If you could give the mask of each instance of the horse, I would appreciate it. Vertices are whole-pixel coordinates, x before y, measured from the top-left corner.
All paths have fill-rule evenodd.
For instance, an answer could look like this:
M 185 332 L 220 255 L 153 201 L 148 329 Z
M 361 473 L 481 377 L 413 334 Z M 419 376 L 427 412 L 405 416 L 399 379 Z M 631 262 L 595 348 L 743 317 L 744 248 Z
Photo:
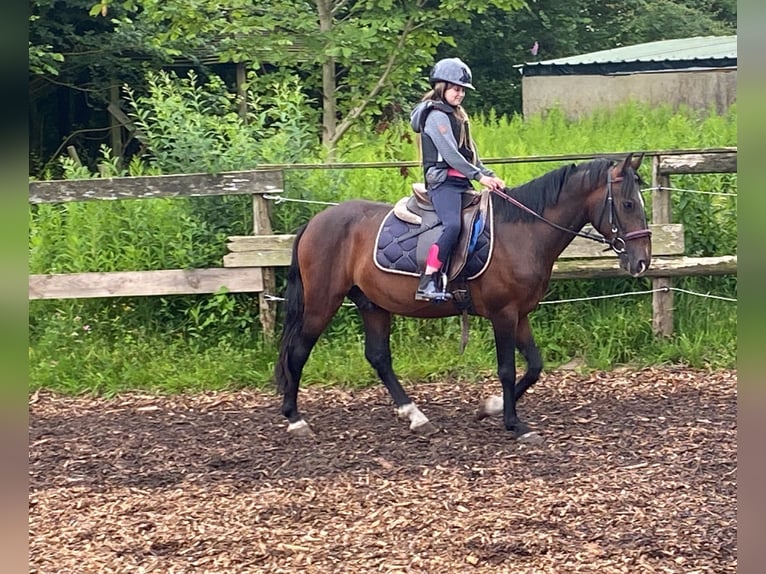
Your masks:
M 642 276 L 651 263 L 651 244 L 638 172 L 643 156 L 630 153 L 624 158 L 599 157 L 579 164 L 566 164 L 524 184 L 490 194 L 493 246 L 485 271 L 466 282 L 472 314 L 490 320 L 493 330 L 502 396 L 491 396 L 480 404 L 476 419 L 502 413 L 505 429 L 519 442 L 540 443 L 543 438 L 518 417 L 516 403 L 539 378 L 544 364 L 530 325 L 528 314 L 535 309 L 548 288 L 554 262 L 576 235 L 602 242 L 615 251 L 621 268 L 634 277 Z M 374 264 L 376 232 L 393 207 L 389 204 L 354 198 L 318 212 L 296 231 L 285 291 L 286 308 L 274 378 L 282 399 L 281 412 L 288 422 L 287 431 L 294 436 L 313 436 L 313 431 L 298 409 L 297 398 L 302 371 L 316 342 L 346 298 L 353 302 L 361 315 L 364 331 L 364 355 L 390 394 L 399 417 L 409 419 L 411 432 L 428 435 L 437 430 L 404 390 L 392 367 L 390 336 L 393 315 L 427 319 L 455 316 L 461 312 L 454 300 L 440 303 L 414 300 L 418 277 L 389 273 Z M 523 375 L 516 381 L 516 348 L 527 364 Z M 582 230 L 588 222 L 600 235 Z

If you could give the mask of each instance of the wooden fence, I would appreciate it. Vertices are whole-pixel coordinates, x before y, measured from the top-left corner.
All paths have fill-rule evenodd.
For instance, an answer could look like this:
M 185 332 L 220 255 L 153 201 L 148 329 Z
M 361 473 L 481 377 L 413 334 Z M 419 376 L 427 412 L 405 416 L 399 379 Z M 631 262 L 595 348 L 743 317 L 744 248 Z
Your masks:
M 130 296 L 208 294 L 216 292 L 224 288 L 230 292 L 249 292 L 258 294 L 260 320 L 265 333 L 274 333 L 276 309 L 267 295 L 275 290 L 274 270 L 265 266 L 258 267 L 155 270 L 149 271 L 105 272 L 29 275 L 29 299 L 52 299 Z M 194 197 L 247 194 L 252 196 L 253 229 L 256 234 L 271 234 L 269 201 L 263 199 L 264 194 L 283 193 L 283 169 L 271 169 L 224 173 L 217 175 L 202 174 L 31 182 L 29 186 L 29 203 L 57 203 L 73 201 Z
M 273 168 L 213 175 L 186 175 L 30 182 L 29 187 L 29 203 L 56 203 L 72 201 L 193 197 L 235 194 L 252 195 L 254 236 L 233 236 L 228 239 L 228 252 L 219 268 L 29 275 L 29 299 L 50 299 L 214 293 L 224 288 L 230 292 L 258 293 L 259 299 L 259 316 L 265 335 L 272 336 L 275 330 L 276 304 L 268 297 L 275 292 L 274 268 L 289 264 L 293 235 L 273 235 L 270 220 L 270 203 L 263 195 L 283 193 L 284 170 L 298 166 L 277 166 Z M 656 333 L 669 336 L 673 328 L 673 307 L 672 276 L 737 274 L 737 255 L 714 257 L 687 257 L 684 253 L 683 226 L 671 222 L 670 175 L 696 173 L 736 173 L 736 147 L 711 150 L 645 152 L 652 161 L 652 197 L 653 261 L 648 273 L 653 283 L 653 326 Z M 602 246 L 576 238 L 554 265 L 553 279 L 597 278 L 626 275 L 620 270 L 614 254 L 605 255 Z M 591 159 L 595 155 L 579 155 L 487 160 L 487 164 Z M 418 166 L 413 162 L 319 166 L 300 166 L 306 169 Z

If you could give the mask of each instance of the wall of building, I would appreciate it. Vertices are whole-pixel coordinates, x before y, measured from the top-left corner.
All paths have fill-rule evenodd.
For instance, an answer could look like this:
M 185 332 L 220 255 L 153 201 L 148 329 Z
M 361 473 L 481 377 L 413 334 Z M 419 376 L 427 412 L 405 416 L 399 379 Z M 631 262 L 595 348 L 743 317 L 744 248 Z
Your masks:
M 683 71 L 644 73 L 608 76 L 594 75 L 528 76 L 522 78 L 523 113 L 525 118 L 558 106 L 572 119 L 588 114 L 597 109 L 610 109 L 626 101 L 634 100 L 656 105 L 670 104 L 676 106 L 683 103 L 695 109 L 706 110 L 714 107 L 720 113 L 725 112 L 736 99 L 736 70 L 721 69 L 717 70 Z

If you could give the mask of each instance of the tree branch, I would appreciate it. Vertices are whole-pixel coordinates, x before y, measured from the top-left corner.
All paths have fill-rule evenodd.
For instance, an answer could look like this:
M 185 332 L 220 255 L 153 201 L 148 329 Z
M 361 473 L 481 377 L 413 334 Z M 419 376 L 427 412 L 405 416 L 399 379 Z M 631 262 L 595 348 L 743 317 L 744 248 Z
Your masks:
M 348 0 L 340 0 L 334 5 L 330 11 L 333 17 L 334 17 L 337 12 L 341 9 L 342 9 L 344 5 L 348 3 Z
M 369 103 L 384 87 L 397 59 L 397 55 L 403 47 L 407 38 L 414 28 L 414 17 L 410 17 L 404 27 L 396 47 L 390 56 L 383 72 L 376 83 L 367 95 L 358 105 L 349 111 L 342 121 L 336 128 L 334 135 L 327 143 L 329 148 L 333 148 L 345 133 L 361 115 Z

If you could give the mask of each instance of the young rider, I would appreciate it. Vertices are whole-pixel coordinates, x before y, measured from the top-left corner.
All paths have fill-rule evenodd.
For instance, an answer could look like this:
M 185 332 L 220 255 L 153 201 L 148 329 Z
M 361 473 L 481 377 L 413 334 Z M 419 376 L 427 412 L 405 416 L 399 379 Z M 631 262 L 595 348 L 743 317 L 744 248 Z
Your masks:
M 473 189 L 473 180 L 490 189 L 503 190 L 505 182 L 482 164 L 469 131 L 468 117 L 461 105 L 467 89 L 473 89 L 471 72 L 467 65 L 458 58 L 446 58 L 437 62 L 433 68 L 429 78 L 432 88 L 411 112 L 411 125 L 415 132 L 420 134 L 422 161 L 426 186 L 437 215 L 442 223 L 442 233 L 429 250 L 425 267 L 415 296 L 417 300 L 443 301 L 449 298 L 440 279 L 440 272 L 447 261 L 457 241 L 461 225 L 461 193 Z

